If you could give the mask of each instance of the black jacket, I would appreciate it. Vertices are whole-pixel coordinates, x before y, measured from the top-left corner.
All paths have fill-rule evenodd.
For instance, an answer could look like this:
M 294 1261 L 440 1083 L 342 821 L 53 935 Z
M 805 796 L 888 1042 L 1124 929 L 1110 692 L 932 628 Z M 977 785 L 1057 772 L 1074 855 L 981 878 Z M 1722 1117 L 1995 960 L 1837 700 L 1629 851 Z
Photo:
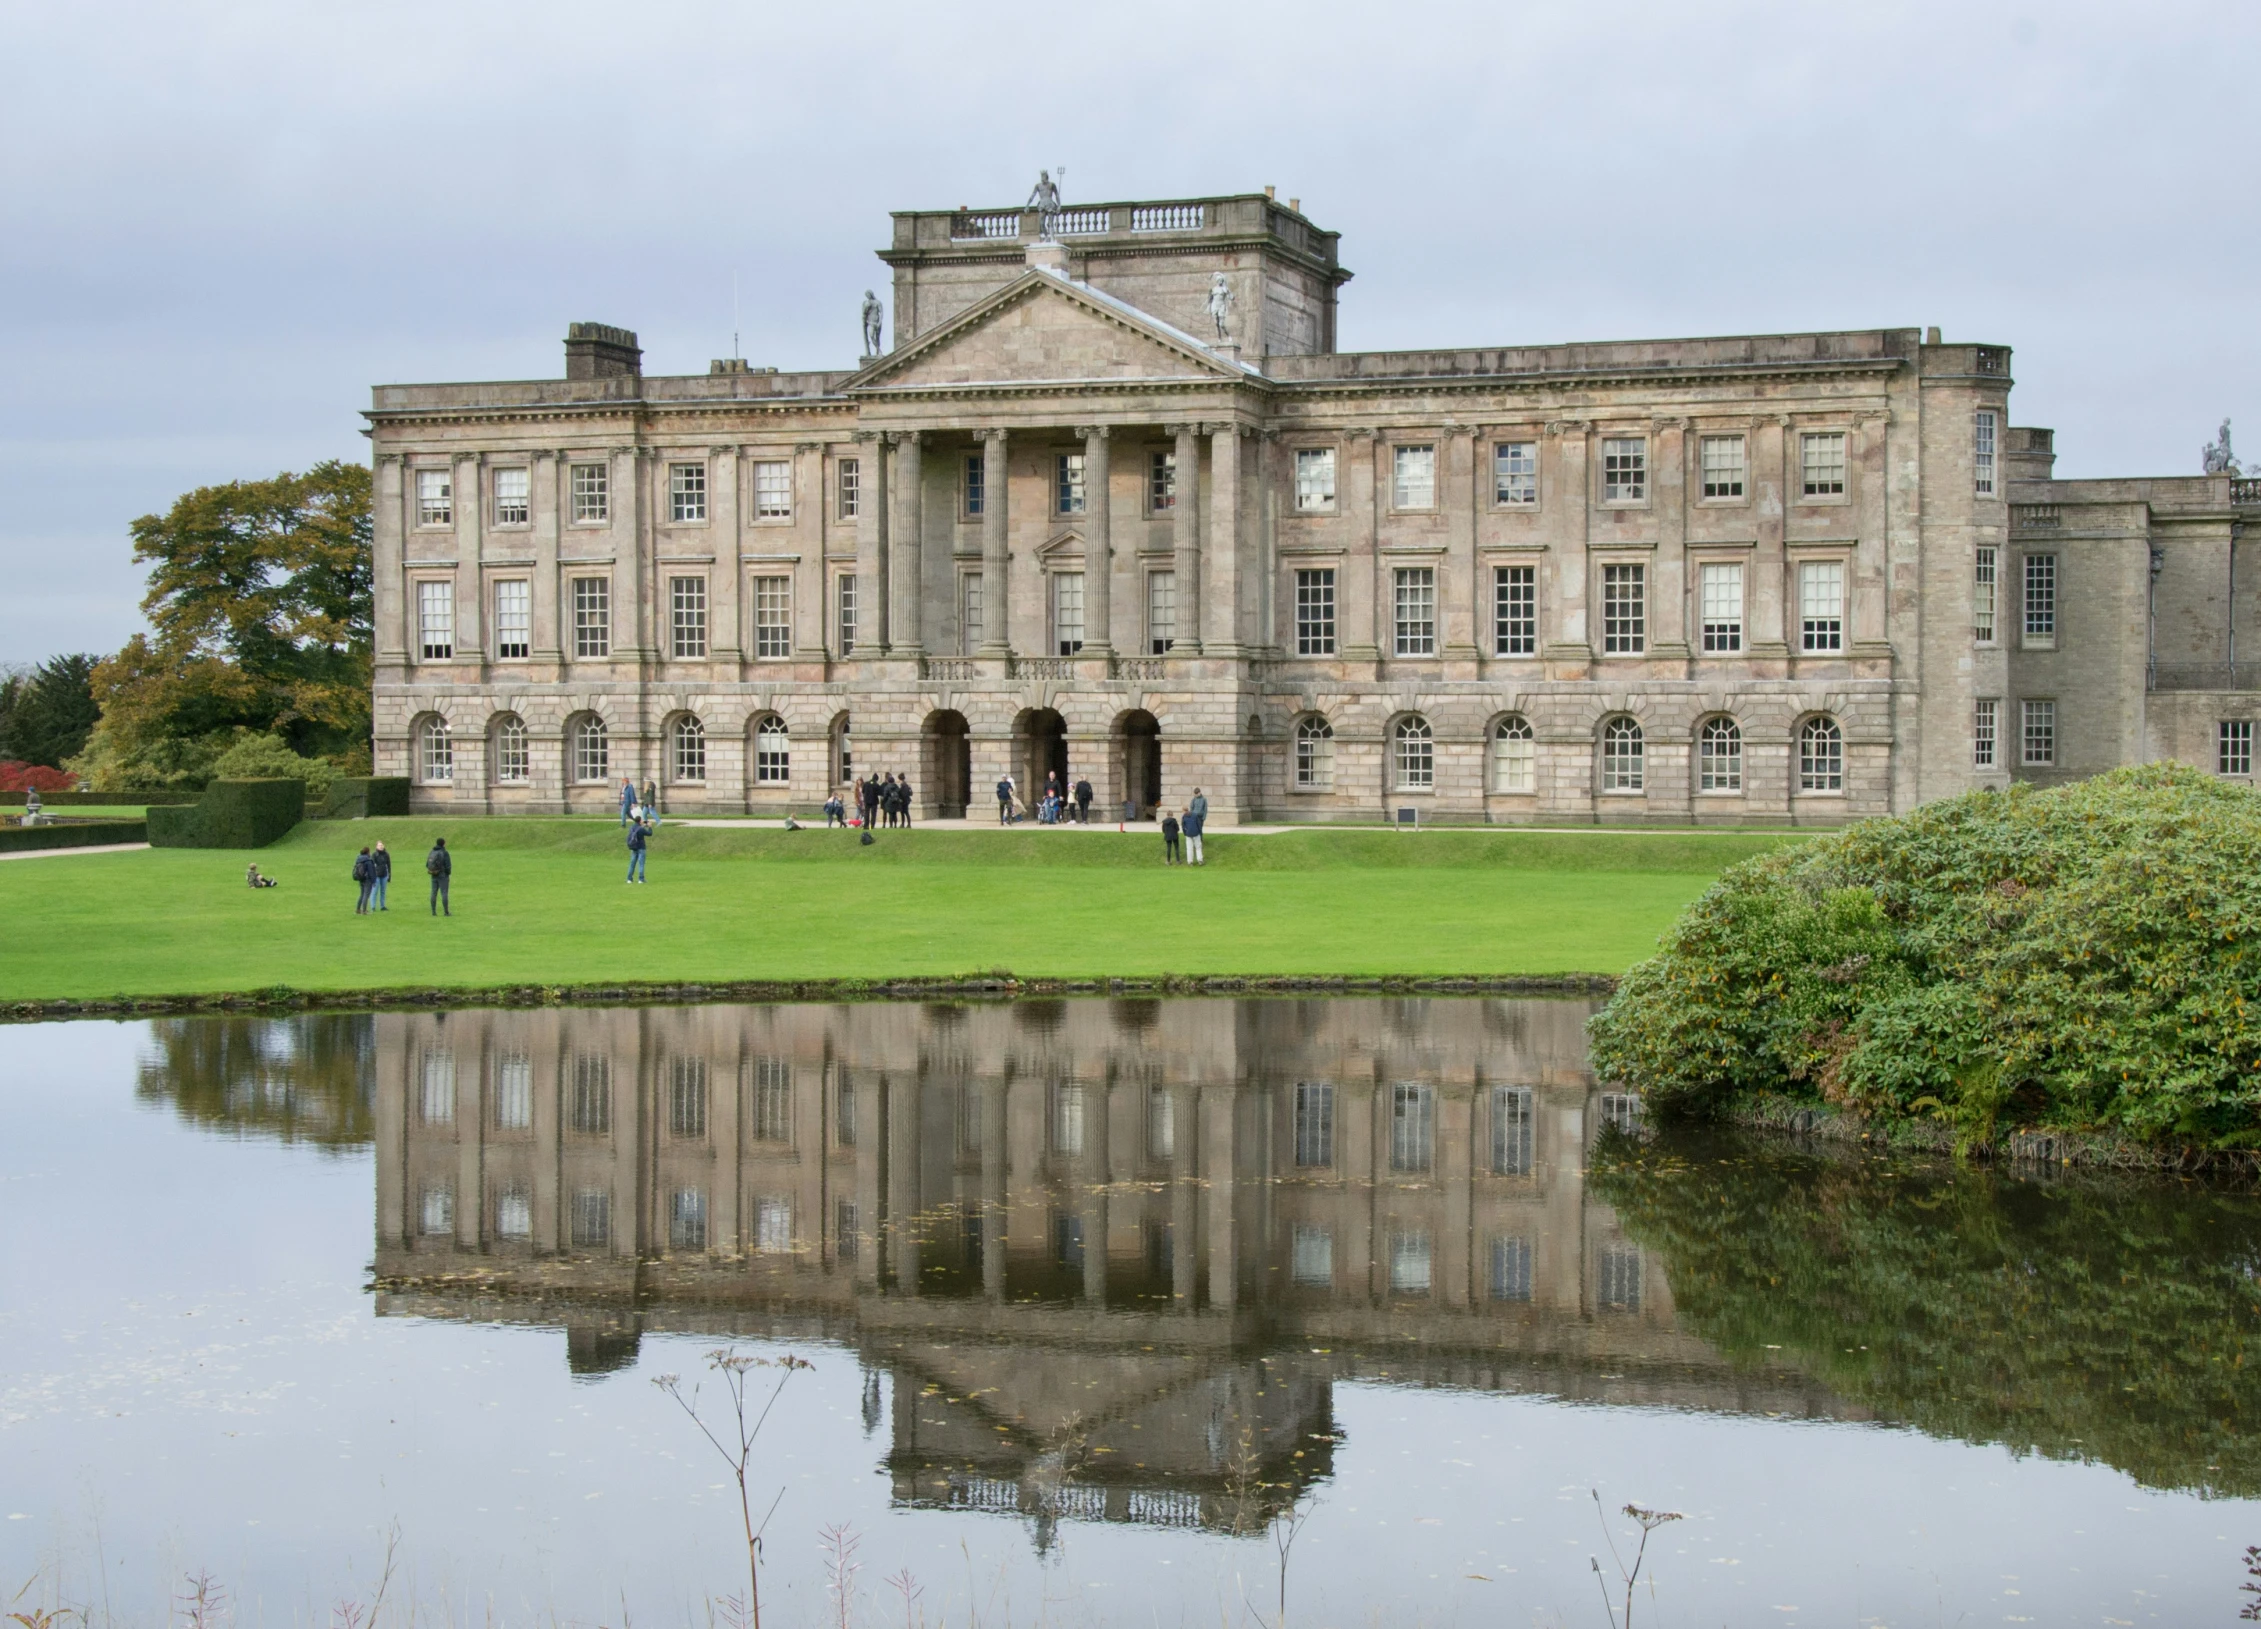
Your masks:
M 427 854 L 426 869 L 429 874 L 436 877 L 452 876 L 452 858 L 450 852 L 441 847 L 436 846 Z
M 373 877 L 381 879 L 389 879 L 392 869 L 389 850 L 374 851 L 370 857 L 373 870 Z

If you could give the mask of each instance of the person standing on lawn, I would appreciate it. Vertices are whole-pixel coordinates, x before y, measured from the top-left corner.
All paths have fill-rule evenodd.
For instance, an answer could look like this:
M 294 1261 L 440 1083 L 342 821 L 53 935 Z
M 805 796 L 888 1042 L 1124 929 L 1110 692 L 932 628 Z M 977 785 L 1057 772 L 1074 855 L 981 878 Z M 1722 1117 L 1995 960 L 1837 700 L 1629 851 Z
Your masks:
M 624 777 L 619 793 L 620 825 L 625 828 L 630 822 L 633 811 L 637 803 L 637 792 L 632 778 Z
M 426 869 L 431 881 L 431 914 L 453 915 L 448 898 L 452 873 L 452 859 L 443 837 L 435 838 L 434 845 L 426 858 Z
M 370 849 L 363 845 L 352 864 L 352 875 L 358 886 L 358 893 L 355 914 L 368 914 L 374 872 Z
M 371 894 L 371 904 L 376 911 L 387 911 L 386 895 L 392 868 L 390 855 L 383 841 L 378 841 L 372 851 L 373 884 Z
M 626 839 L 629 855 L 627 882 L 633 884 L 645 882 L 646 859 L 651 828 L 645 821 L 639 819 L 631 822 Z
M 1175 814 L 1165 813 L 1161 823 L 1161 830 L 1165 847 L 1165 865 L 1180 863 L 1180 826 Z
M 1077 809 L 1077 823 L 1083 825 L 1089 825 L 1089 810 L 1094 798 L 1094 790 L 1087 778 L 1079 778 L 1074 787 L 1074 796 Z
M 1206 799 L 1200 788 L 1196 787 L 1182 823 L 1182 829 L 1186 840 L 1188 864 L 1204 865 L 1202 841 L 1208 807 Z

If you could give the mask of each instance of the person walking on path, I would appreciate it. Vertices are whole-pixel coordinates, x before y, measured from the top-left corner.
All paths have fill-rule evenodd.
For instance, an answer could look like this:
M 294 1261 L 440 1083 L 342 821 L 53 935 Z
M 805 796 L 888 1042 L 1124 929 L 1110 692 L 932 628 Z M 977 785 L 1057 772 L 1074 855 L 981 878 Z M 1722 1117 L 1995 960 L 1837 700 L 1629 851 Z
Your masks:
M 352 875 L 358 886 L 358 893 L 355 914 L 368 914 L 374 871 L 370 849 L 363 845 L 352 864 Z
M 1175 815 L 1165 813 L 1161 825 L 1165 851 L 1165 865 L 1180 863 L 1180 825 Z
M 426 869 L 431 881 L 431 914 L 452 915 L 449 893 L 452 870 L 452 859 L 443 837 L 435 838 L 434 845 L 426 858 Z
M 390 855 L 384 843 L 380 841 L 374 845 L 372 852 L 373 885 L 371 895 L 371 902 L 374 910 L 387 911 L 386 894 L 392 867 Z
M 644 784 L 641 800 L 647 824 L 656 827 L 659 819 L 659 801 L 657 783 L 648 777 Z
M 629 824 L 637 802 L 637 792 L 632 779 L 624 777 L 619 794 L 620 823 L 623 828 Z
M 1200 788 L 1196 787 L 1182 823 L 1182 829 L 1186 840 L 1188 862 L 1194 865 L 1204 865 L 1202 841 L 1208 807 L 1206 799 Z
M 651 827 L 640 819 L 630 823 L 626 840 L 629 854 L 627 882 L 633 884 L 645 882 L 646 859 Z
M 999 809 L 999 825 L 1009 825 L 1013 823 L 1013 809 L 1015 785 L 1009 773 L 999 779 L 995 788 Z
M 1087 778 L 1079 778 L 1074 787 L 1074 796 L 1077 809 L 1077 824 L 1089 825 L 1089 810 L 1094 798 L 1094 790 Z

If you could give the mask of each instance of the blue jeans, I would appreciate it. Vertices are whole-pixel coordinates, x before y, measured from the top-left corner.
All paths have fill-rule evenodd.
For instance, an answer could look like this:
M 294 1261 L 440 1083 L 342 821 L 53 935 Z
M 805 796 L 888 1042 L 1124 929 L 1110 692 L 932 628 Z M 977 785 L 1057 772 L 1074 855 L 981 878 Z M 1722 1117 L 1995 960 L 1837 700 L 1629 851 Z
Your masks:
M 435 875 L 430 878 L 431 885 L 432 914 L 452 914 L 449 905 L 449 893 L 450 877 L 446 875 Z
M 644 880 L 647 850 L 643 849 L 635 849 L 630 851 L 628 871 L 628 880 L 632 882 Z
M 372 880 L 369 903 L 373 909 L 386 910 L 386 891 L 389 878 L 380 876 Z

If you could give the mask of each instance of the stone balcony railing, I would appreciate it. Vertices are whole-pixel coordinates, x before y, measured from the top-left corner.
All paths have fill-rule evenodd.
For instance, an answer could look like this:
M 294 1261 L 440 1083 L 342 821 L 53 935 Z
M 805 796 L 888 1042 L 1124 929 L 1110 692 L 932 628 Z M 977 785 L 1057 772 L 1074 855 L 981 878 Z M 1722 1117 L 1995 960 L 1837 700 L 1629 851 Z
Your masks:
M 1076 203 L 1052 212 L 1052 235 L 1063 241 L 1103 238 L 1137 240 L 1163 236 L 1266 237 L 1329 265 L 1336 264 L 1339 235 L 1316 226 L 1288 203 L 1258 193 L 1174 200 Z M 1022 205 L 1004 208 L 898 212 L 890 254 L 1038 241 L 1045 228 L 1044 212 Z
M 2244 506 L 2261 506 L 2261 478 L 2247 478 L 2233 477 L 2230 482 L 2230 499 L 2233 505 Z
M 1007 660 L 1007 678 L 1068 680 L 1080 677 L 1092 677 L 1093 657 L 1037 657 L 1016 655 Z M 922 663 L 922 677 L 930 682 L 975 683 L 981 676 L 982 660 L 968 657 L 951 658 L 929 657 Z M 1105 677 L 1137 681 L 1159 681 L 1167 675 L 1166 659 L 1159 657 L 1113 657 L 1108 660 Z

